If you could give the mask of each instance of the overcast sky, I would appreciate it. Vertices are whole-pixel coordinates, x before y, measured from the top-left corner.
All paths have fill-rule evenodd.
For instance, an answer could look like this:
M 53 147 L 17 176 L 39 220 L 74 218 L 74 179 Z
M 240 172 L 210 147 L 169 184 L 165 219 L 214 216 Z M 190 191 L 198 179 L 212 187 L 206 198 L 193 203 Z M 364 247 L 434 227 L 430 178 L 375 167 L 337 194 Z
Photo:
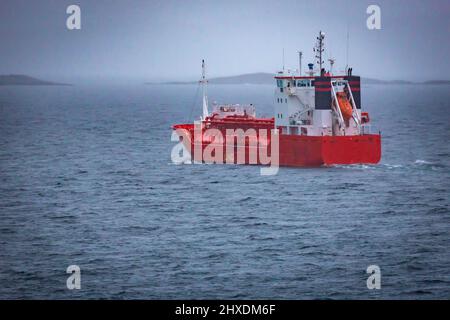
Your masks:
M 101 0 L 77 1 L 55 0 L 0 0 L 0 74 L 28 74 L 34 76 L 68 80 L 82 77 L 105 78 L 124 78 L 140 80 L 185 80 L 199 78 L 202 57 L 206 59 L 211 77 L 256 72 L 274 72 L 282 67 L 282 53 L 284 47 L 286 67 L 298 68 L 298 49 L 304 52 L 304 64 L 314 61 L 312 49 L 319 29 L 325 31 L 326 57 L 336 57 L 336 70 L 345 68 L 347 28 L 349 32 L 349 62 L 355 74 L 373 78 L 416 80 L 449 79 L 450 69 L 450 1 L 391 0 L 387 1 L 345 0 L 312 1 L 296 0 L 245 1 L 221 0 L 199 1 L 187 0 L 175 1 Z M 81 30 L 67 30 L 66 25 L 66 9 L 71 3 L 81 6 Z M 366 9 L 369 4 L 378 4 L 381 9 L 381 30 L 368 30 Z

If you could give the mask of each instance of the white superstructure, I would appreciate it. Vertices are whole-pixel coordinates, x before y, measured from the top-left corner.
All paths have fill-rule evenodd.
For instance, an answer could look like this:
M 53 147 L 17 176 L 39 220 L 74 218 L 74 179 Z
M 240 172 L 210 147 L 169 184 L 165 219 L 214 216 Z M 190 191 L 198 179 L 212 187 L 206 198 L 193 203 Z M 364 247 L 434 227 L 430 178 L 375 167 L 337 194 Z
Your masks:
M 360 135 L 363 131 L 361 117 L 360 92 L 360 78 L 351 75 L 351 69 L 343 76 L 335 76 L 322 69 L 322 60 L 324 33 L 320 32 L 315 50 L 318 59 L 319 70 L 313 70 L 313 64 L 308 64 L 307 76 L 296 74 L 288 70 L 279 72 L 275 77 L 277 85 L 274 96 L 275 126 L 281 130 L 283 134 L 318 136 L 333 135 Z M 334 64 L 335 59 L 329 59 L 330 64 Z

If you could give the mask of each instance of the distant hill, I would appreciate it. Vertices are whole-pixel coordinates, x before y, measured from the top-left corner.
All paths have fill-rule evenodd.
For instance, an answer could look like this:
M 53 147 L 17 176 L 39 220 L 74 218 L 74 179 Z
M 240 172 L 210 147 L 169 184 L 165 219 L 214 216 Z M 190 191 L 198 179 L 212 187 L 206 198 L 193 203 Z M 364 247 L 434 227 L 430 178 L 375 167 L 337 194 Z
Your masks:
M 361 82 L 364 84 L 390 84 L 411 85 L 415 85 L 419 84 L 430 85 L 450 85 L 450 80 L 433 80 L 421 82 L 416 82 L 401 80 L 388 80 L 390 81 L 385 80 L 381 80 L 369 78 L 361 78 Z
M 266 84 L 270 85 L 275 83 L 274 78 L 275 74 L 269 73 L 251 73 L 249 74 L 245 74 L 233 76 L 212 78 L 208 80 L 208 83 L 213 84 Z M 362 77 L 361 81 L 363 85 L 367 84 L 371 85 L 384 84 L 388 84 L 411 85 L 420 84 L 419 82 L 415 82 L 402 80 L 384 80 L 369 78 Z M 450 80 L 433 80 L 431 81 L 421 82 L 424 84 L 450 84 Z M 187 82 L 175 82 L 153 83 L 145 83 L 148 84 L 194 84 L 198 81 L 189 81 Z
M 432 80 L 430 81 L 425 81 L 424 84 L 439 84 L 448 85 L 450 84 L 450 80 Z
M 220 77 L 208 79 L 209 84 L 274 84 L 274 74 L 270 73 L 264 73 L 255 73 L 245 74 L 234 76 Z M 194 84 L 199 82 L 197 81 L 187 81 L 183 82 L 179 81 L 175 81 L 171 82 L 162 82 L 164 83 L 158 82 L 148 82 L 145 84 Z
M 210 79 L 208 83 L 215 84 L 274 84 L 274 74 L 268 73 L 251 73 L 249 74 L 244 74 L 235 76 L 225 77 L 219 77 Z
M 381 80 L 377 79 L 369 78 L 362 77 L 361 80 L 362 84 L 406 84 L 408 85 L 413 84 L 417 84 L 417 83 L 409 81 L 401 80 Z
M 71 85 L 69 84 L 59 83 L 42 80 L 38 79 L 25 75 L 0 75 L 0 85 Z

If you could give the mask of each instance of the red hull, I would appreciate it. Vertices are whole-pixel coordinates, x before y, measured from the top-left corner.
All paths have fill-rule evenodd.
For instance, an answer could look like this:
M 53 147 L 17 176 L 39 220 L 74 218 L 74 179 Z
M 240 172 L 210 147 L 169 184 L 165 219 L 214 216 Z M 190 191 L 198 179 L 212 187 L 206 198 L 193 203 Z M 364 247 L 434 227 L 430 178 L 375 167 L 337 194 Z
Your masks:
M 279 165 L 297 167 L 342 164 L 375 164 L 379 162 L 381 158 L 381 136 L 378 134 L 369 134 L 354 136 L 308 136 L 279 134 Z M 234 156 L 226 153 L 226 148 L 225 143 L 216 144 L 201 137 L 194 137 L 193 125 L 177 125 L 173 129 L 184 129 L 183 142 L 191 151 L 191 156 L 192 160 L 199 162 L 232 163 L 247 164 L 263 164 L 259 156 L 259 148 L 254 159 L 250 159 L 249 152 L 249 144 L 248 140 L 245 145 L 245 160 L 238 162 L 238 148 L 234 147 Z M 204 153 L 206 146 L 215 146 L 219 152 L 216 157 L 216 151 L 212 152 L 213 160 L 205 157 Z M 257 147 L 268 151 L 270 156 L 270 136 L 269 139 L 269 147 L 259 146 Z M 224 128 L 218 128 L 225 136 Z M 273 127 L 266 125 L 266 129 Z M 265 127 L 259 124 L 259 128 Z M 195 146 L 197 146 L 197 152 L 195 152 Z M 265 142 L 260 140 L 257 142 Z
M 280 166 L 313 166 L 343 164 L 375 164 L 379 162 L 381 158 L 381 135 L 375 135 L 345 136 L 312 136 L 280 135 Z

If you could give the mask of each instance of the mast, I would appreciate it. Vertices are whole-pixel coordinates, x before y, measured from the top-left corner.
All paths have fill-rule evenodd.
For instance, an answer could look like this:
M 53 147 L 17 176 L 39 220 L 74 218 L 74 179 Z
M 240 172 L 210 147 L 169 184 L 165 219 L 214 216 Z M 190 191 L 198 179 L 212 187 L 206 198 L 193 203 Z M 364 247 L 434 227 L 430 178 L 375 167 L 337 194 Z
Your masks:
M 317 38 L 316 48 L 315 46 L 314 50 L 316 53 L 317 62 L 319 65 L 320 75 L 322 75 L 322 66 L 324 62 L 322 59 L 322 55 L 324 50 L 324 39 L 325 35 L 321 30 L 318 37 Z
M 346 47 L 346 65 L 345 72 L 347 75 L 349 64 L 349 27 L 347 23 L 347 30 Z
M 203 59 L 202 62 L 202 77 L 200 81 L 198 82 L 202 83 L 203 95 L 203 119 L 204 119 L 209 115 L 208 106 L 207 90 L 207 86 L 206 71 L 205 61 Z
M 302 53 L 303 55 L 302 51 L 297 52 L 299 53 L 299 76 L 303 75 L 302 74 Z

